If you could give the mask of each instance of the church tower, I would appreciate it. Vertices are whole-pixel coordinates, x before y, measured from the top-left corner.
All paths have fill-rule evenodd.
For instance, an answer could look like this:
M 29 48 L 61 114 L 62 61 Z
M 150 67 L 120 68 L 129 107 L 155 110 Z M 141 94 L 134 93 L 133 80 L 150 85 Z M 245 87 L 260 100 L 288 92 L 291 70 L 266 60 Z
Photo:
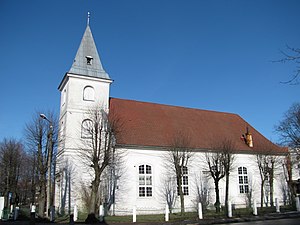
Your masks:
M 63 78 L 58 88 L 61 93 L 59 129 L 58 157 L 57 160 L 57 173 L 60 175 L 56 182 L 56 193 L 55 202 L 56 206 L 60 207 L 63 187 L 67 181 L 67 176 L 61 171 L 66 171 L 65 167 L 69 167 L 69 170 L 72 170 L 74 175 L 72 181 L 79 184 L 80 180 L 76 178 L 83 176 L 84 171 L 80 171 L 78 152 L 79 145 L 82 145 L 82 126 L 86 118 L 87 111 L 95 107 L 100 107 L 107 112 L 109 105 L 109 92 L 112 81 L 103 68 L 92 34 L 89 23 L 89 14 L 86 28 L 72 65 L 70 69 Z M 76 196 L 73 195 L 71 201 L 73 206 Z

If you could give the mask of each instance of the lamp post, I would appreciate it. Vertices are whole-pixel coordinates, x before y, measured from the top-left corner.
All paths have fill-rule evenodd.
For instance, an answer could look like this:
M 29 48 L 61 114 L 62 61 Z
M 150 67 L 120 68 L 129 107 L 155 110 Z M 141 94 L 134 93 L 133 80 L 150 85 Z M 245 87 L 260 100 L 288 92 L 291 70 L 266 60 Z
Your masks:
M 48 134 L 48 145 L 47 164 L 47 175 L 48 173 L 47 182 L 47 188 L 46 193 L 47 191 L 46 209 L 46 214 L 49 219 L 50 211 L 51 192 L 51 169 L 53 150 L 53 128 L 52 121 L 49 120 L 45 115 L 46 114 L 40 114 L 40 117 L 48 122 L 49 122 L 49 129 L 50 127 Z

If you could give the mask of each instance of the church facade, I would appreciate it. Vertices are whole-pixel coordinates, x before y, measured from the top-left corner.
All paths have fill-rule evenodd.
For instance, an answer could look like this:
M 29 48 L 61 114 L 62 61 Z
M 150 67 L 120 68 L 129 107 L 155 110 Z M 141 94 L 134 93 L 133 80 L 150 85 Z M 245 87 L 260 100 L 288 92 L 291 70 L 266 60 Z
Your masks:
M 58 211 L 71 207 L 72 211 L 75 206 L 83 210 L 84 185 L 88 187 L 91 179 L 91 172 L 85 168 L 79 150 L 84 148 L 82 139 L 87 138 L 84 133 L 85 126 L 90 125 L 87 110 L 95 106 L 100 107 L 105 112 L 114 112 L 122 122 L 122 130 L 115 136 L 114 150 L 122 155 L 113 181 L 106 177 L 101 177 L 100 199 L 105 202 L 110 200 L 109 213 L 124 215 L 130 215 L 134 206 L 140 214 L 160 213 L 164 211 L 166 204 L 172 200 L 173 211 L 179 210 L 180 202 L 175 175 L 170 157 L 175 141 L 185 139 L 185 149 L 189 149 L 190 155 L 188 162 L 182 168 L 181 186 L 184 198 L 186 212 L 196 210 L 198 202 L 204 199 L 208 206 L 213 206 L 215 199 L 215 186 L 208 167 L 207 157 L 219 151 L 221 145 L 225 145 L 225 141 L 230 144 L 234 158 L 229 177 L 229 200 L 237 207 L 244 206 L 255 199 L 260 206 L 260 174 L 257 163 L 257 155 L 273 153 L 279 166 L 274 167 L 274 188 L 273 202 L 277 197 L 281 203 L 284 199 L 284 183 L 282 163 L 286 153 L 286 149 L 273 144 L 237 114 L 196 109 L 130 100 L 110 97 L 110 86 L 113 82 L 102 66 L 101 60 L 95 44 L 89 24 L 88 23 L 73 63 L 70 70 L 64 76 L 59 86 L 61 94 L 59 140 L 57 165 L 58 177 L 56 181 L 55 206 Z M 220 203 L 224 206 L 225 196 L 225 178 L 220 180 Z M 265 185 L 265 193 L 264 204 L 270 204 L 269 186 Z

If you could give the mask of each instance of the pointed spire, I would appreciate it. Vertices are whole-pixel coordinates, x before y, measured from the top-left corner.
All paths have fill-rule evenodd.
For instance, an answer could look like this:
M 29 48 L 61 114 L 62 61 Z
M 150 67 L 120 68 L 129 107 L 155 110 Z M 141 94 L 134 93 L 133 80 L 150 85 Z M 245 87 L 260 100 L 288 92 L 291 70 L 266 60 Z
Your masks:
M 87 26 L 83 36 L 78 50 L 73 63 L 68 73 L 72 73 L 81 75 L 101 78 L 106 79 L 110 79 L 109 75 L 106 73 L 102 66 L 101 60 L 97 50 L 89 24 L 90 22 L 90 14 L 88 11 Z

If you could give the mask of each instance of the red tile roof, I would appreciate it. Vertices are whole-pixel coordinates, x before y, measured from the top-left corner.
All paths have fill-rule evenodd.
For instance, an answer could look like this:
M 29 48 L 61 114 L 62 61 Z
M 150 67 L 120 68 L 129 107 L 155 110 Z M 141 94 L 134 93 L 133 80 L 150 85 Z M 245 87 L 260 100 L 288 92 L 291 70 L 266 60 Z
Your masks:
M 171 146 L 171 139 L 179 131 L 189 135 L 190 145 L 189 147 L 206 150 L 213 149 L 216 144 L 229 139 L 234 145 L 238 152 L 253 153 L 272 150 L 278 152 L 284 152 L 288 150 L 272 143 L 250 125 L 237 114 L 211 111 L 150 103 L 114 98 L 110 98 L 110 109 L 122 122 L 122 130 L 117 136 L 117 141 L 118 145 L 135 146 L 166 147 Z M 246 133 L 247 126 L 253 137 L 253 148 L 251 148 L 241 139 L 241 135 Z

